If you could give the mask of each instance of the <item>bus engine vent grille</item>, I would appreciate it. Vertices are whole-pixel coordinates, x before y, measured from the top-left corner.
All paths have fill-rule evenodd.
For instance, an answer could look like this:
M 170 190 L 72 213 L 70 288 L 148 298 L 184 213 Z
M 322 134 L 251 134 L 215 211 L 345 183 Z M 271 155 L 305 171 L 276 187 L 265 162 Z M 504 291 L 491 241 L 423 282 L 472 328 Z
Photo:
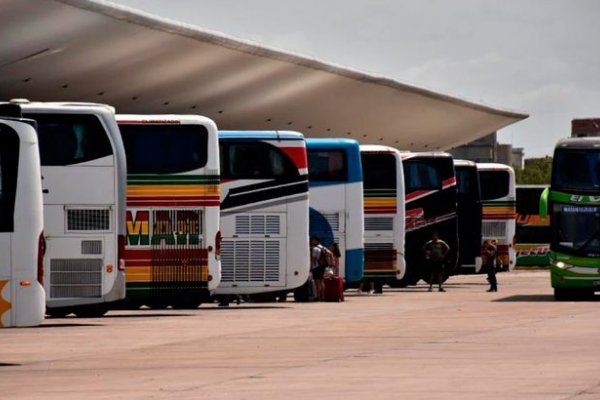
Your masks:
M 280 242 L 276 240 L 238 240 L 234 241 L 222 241 L 221 264 L 221 280 L 224 282 L 232 282 L 277 283 L 280 279 Z
M 101 297 L 102 293 L 102 259 L 50 259 L 50 298 L 71 298 L 75 297 L 80 298 Z
M 326 219 L 330 226 L 332 231 L 338 231 L 339 233 L 340 227 L 340 222 L 339 213 L 324 213 L 322 214 L 325 219 Z
M 502 221 L 483 221 L 482 226 L 482 237 L 504 237 L 506 234 L 506 222 Z
M 110 231 L 110 209 L 67 209 L 67 231 Z
M 281 231 L 280 215 L 238 215 L 236 218 L 236 226 L 235 231 L 237 235 L 279 235 Z
M 81 243 L 81 254 L 84 255 L 101 255 L 102 253 L 102 241 L 100 240 L 82 240 Z
M 393 218 L 389 217 L 366 217 L 364 221 L 365 221 L 365 228 L 364 226 L 365 231 L 393 231 Z

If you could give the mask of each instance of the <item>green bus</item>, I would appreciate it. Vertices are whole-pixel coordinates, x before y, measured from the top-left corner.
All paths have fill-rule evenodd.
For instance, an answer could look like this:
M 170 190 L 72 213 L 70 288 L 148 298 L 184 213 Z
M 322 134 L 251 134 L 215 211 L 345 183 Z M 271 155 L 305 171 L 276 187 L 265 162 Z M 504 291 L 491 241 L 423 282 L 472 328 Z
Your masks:
M 592 297 L 595 291 L 600 290 L 600 138 L 596 137 L 563 139 L 557 143 L 554 155 L 550 188 L 543 193 L 540 200 L 540 214 L 543 217 L 549 214 L 551 223 L 550 259 L 551 282 L 556 300 L 563 300 Z

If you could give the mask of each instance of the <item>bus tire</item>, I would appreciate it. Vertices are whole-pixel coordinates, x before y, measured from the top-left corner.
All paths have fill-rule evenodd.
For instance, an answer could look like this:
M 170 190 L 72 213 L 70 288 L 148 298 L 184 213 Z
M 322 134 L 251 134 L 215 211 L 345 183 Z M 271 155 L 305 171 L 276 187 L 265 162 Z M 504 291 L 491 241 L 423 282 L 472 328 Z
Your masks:
M 49 318 L 63 318 L 70 314 L 73 311 L 68 308 L 47 308 L 46 311 L 46 316 Z
M 589 300 L 593 298 L 594 294 L 594 290 L 578 289 L 558 288 L 554 288 L 554 297 L 556 301 L 566 301 L 585 300 Z

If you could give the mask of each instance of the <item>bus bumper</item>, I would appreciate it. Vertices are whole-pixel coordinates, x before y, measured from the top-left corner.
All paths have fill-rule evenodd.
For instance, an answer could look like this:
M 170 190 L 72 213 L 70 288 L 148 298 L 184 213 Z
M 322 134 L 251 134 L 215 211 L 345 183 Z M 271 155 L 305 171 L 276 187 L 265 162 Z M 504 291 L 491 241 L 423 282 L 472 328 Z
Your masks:
M 564 262 L 558 262 L 554 261 L 551 266 L 551 284 L 553 288 L 576 289 L 587 289 L 600 290 L 600 269 L 596 267 L 586 267 L 571 265 Z

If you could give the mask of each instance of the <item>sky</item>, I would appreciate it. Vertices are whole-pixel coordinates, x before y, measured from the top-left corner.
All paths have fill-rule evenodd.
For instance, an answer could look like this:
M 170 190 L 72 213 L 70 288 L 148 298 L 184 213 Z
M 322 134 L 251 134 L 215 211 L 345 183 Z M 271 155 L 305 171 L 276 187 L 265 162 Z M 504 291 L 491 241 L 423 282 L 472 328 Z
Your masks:
M 525 148 L 525 158 L 551 155 L 557 140 L 570 135 L 570 123 L 573 118 L 600 117 L 600 0 L 301 0 L 112 0 L 118 3 L 235 37 L 332 63 L 386 76 L 400 81 L 491 106 L 528 113 L 528 119 L 503 129 L 499 133 L 499 141 Z

